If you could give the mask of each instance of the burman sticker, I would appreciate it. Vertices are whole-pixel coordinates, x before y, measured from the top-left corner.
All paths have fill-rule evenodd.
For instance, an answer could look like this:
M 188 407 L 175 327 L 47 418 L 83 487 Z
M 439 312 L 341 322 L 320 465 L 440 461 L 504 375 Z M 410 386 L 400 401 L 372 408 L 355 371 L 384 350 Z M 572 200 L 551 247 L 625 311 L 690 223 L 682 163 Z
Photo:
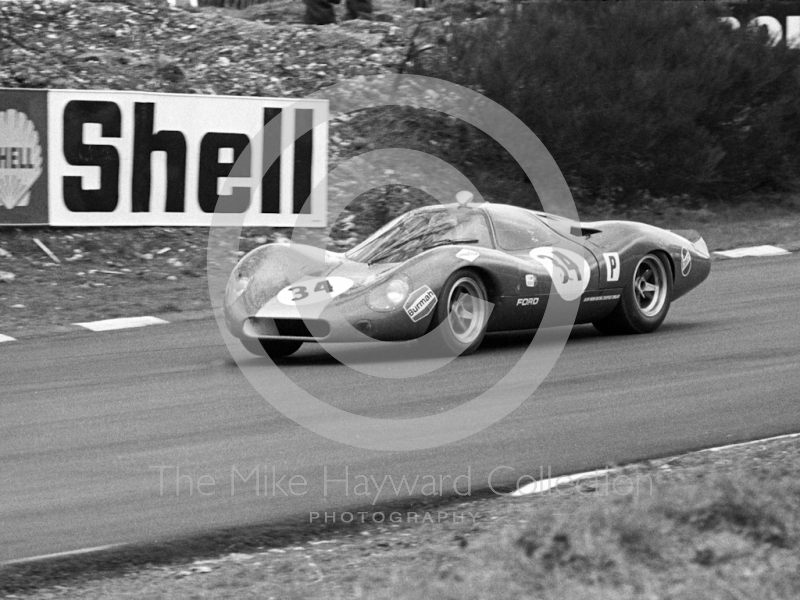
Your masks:
M 536 283 L 536 278 L 534 274 L 526 274 L 525 281 L 527 287 L 535 287 Z
M 690 252 L 687 247 L 683 247 L 681 251 L 681 271 L 683 276 L 687 276 L 691 270 L 692 264 L 692 257 Z
M 350 279 L 343 277 L 329 277 L 327 278 L 314 278 L 302 280 L 284 288 L 277 295 L 277 300 L 284 305 L 308 305 L 326 302 L 350 289 L 354 282 Z
M 28 206 L 30 199 L 30 189 L 42 173 L 42 151 L 39 141 L 39 136 L 32 122 L 25 114 L 13 109 L 0 112 L 0 203 L 7 209 Z
M 604 253 L 603 256 L 605 260 L 606 267 L 607 281 L 610 282 L 618 281 L 620 274 L 620 263 L 619 254 L 615 251 L 610 253 Z
M 455 256 L 468 262 L 472 262 L 480 256 L 480 253 L 476 251 L 468 249 L 461 249 Z
M 579 298 L 587 288 L 590 277 L 590 267 L 586 260 L 577 253 L 559 248 L 543 247 L 530 250 L 530 256 L 542 264 L 547 270 L 559 295 L 566 301 L 571 301 Z
M 409 297 L 403 305 L 404 310 L 412 321 L 416 322 L 428 316 L 433 310 L 437 301 L 437 297 L 430 287 L 426 285 L 411 293 Z

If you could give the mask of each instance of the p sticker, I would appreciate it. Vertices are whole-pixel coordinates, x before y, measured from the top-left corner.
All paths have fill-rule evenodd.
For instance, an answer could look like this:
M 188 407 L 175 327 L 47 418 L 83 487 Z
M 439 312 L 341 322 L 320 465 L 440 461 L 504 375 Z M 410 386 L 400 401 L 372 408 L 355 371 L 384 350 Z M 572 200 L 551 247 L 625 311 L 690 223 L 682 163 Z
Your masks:
M 612 252 L 603 254 L 605 260 L 607 277 L 607 281 L 614 282 L 619 280 L 620 272 L 620 263 L 619 254 L 616 252 Z

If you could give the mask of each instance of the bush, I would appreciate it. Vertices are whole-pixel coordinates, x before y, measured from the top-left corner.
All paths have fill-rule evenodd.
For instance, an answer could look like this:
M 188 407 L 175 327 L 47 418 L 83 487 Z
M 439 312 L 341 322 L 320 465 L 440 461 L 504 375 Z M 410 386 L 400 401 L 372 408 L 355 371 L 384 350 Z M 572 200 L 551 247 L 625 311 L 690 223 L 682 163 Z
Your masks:
M 628 196 L 646 191 L 655 196 L 685 194 L 712 196 L 738 195 L 756 190 L 791 190 L 800 179 L 800 50 L 769 46 L 767 32 L 735 31 L 717 21 L 723 9 L 715 3 L 649 2 L 553 2 L 537 3 L 505 15 L 454 27 L 441 52 L 428 56 L 419 71 L 477 89 L 515 113 L 542 139 L 571 183 L 598 193 Z

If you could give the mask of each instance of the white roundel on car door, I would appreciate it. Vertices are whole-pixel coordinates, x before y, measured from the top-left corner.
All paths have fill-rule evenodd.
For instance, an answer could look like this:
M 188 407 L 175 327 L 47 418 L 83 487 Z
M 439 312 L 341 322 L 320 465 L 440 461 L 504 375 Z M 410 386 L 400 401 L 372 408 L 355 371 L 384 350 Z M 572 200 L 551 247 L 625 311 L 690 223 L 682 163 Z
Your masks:
M 587 288 L 590 277 L 590 267 L 587 261 L 580 255 L 572 251 L 550 247 L 543 247 L 530 250 L 530 256 L 542 264 L 546 269 L 551 277 L 557 293 L 566 301 L 571 301 L 579 298 Z
M 343 277 L 328 277 L 326 278 L 313 278 L 305 279 L 284 288 L 277 295 L 278 301 L 285 305 L 308 305 L 326 302 L 350 289 L 354 282 L 350 279 Z

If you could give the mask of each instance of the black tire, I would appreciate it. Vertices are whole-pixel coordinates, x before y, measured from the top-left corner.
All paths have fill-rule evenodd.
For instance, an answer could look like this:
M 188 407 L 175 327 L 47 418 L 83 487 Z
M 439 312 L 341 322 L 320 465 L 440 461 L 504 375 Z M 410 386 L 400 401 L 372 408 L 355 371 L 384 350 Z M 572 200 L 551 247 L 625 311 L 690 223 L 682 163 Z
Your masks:
M 670 308 L 673 284 L 670 266 L 658 255 L 651 253 L 644 256 L 638 263 L 629 282 L 624 287 L 619 302 L 610 315 L 592 324 L 604 334 L 621 334 L 650 333 L 656 330 L 663 322 Z
M 449 355 L 467 355 L 476 351 L 482 342 L 486 332 L 487 311 L 487 290 L 480 277 L 468 270 L 460 270 L 451 275 L 445 283 L 434 314 L 430 329 L 435 337 L 438 348 Z M 482 301 L 476 303 L 473 298 Z
M 252 340 L 241 340 L 244 347 L 250 352 L 258 356 L 263 356 L 265 352 L 271 359 L 287 357 L 298 350 L 303 342 L 294 340 L 276 340 L 254 339 Z

